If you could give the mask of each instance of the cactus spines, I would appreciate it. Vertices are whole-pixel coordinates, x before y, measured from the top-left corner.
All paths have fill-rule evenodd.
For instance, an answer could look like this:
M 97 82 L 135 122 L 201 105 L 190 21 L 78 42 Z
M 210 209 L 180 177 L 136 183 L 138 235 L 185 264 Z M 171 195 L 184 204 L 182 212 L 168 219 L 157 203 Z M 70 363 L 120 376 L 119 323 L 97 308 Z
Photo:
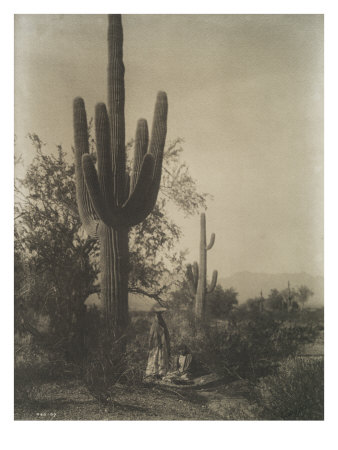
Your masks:
M 125 101 L 123 52 L 123 35 L 121 15 L 109 15 L 108 36 L 108 111 L 104 103 L 97 104 L 95 112 L 95 126 L 97 153 L 97 171 L 89 151 L 87 120 L 84 101 L 81 97 L 74 100 L 74 130 L 76 181 L 77 200 L 79 212 L 83 225 L 88 233 L 97 237 L 100 243 L 101 293 L 109 328 L 121 335 L 128 322 L 128 268 L 129 262 L 128 229 L 144 220 L 152 210 L 155 205 L 160 185 L 163 155 L 166 135 L 167 107 L 167 97 L 165 92 L 158 92 L 155 108 L 151 139 L 149 144 L 147 120 L 140 119 L 137 125 L 133 168 L 130 178 L 126 170 L 124 102 Z
M 203 320 L 205 316 L 206 302 L 206 295 L 213 292 L 216 286 L 218 273 L 217 270 L 213 271 L 212 280 L 209 286 L 207 286 L 207 251 L 213 247 L 215 240 L 215 234 L 212 233 L 209 244 L 206 243 L 206 220 L 205 213 L 202 213 L 200 219 L 200 259 L 199 266 L 196 261 L 192 266 L 187 264 L 187 271 L 186 273 L 190 292 L 195 298 L 195 315 L 197 319 Z

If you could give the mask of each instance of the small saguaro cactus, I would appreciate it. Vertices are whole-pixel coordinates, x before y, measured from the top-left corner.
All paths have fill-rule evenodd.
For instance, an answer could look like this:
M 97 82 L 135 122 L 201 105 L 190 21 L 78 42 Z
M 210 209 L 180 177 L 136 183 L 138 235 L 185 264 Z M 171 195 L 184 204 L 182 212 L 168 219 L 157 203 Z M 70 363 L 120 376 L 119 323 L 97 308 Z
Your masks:
M 74 100 L 74 130 L 77 203 L 82 223 L 87 232 L 99 239 L 100 247 L 101 293 L 108 329 L 120 337 L 128 323 L 128 277 L 129 263 L 128 232 L 129 228 L 143 221 L 149 214 L 155 205 L 160 185 L 164 145 L 166 136 L 167 107 L 167 97 L 165 92 L 158 92 L 155 108 L 151 139 L 148 146 L 148 129 L 146 120 L 140 119 L 137 125 L 133 168 L 130 177 L 126 170 L 124 102 L 125 103 L 122 23 L 120 15 L 109 15 L 108 36 L 108 112 L 104 103 L 96 105 L 95 122 L 97 156 L 97 170 L 89 153 L 88 128 L 84 101 L 81 97 Z
M 264 299 L 262 289 L 260 293 L 259 306 L 259 311 L 262 312 L 264 311 Z
M 287 304 L 287 309 L 288 311 L 292 311 L 292 303 L 293 297 L 291 291 L 290 285 L 290 281 L 288 281 L 288 287 Z
M 288 287 L 286 293 L 284 290 L 283 301 L 284 299 L 283 309 L 287 310 L 285 311 L 291 312 L 293 308 L 293 296 L 290 285 L 290 281 L 288 281 Z
M 217 270 L 213 271 L 212 280 L 210 286 L 207 286 L 207 251 L 213 247 L 215 240 L 215 234 L 212 233 L 209 244 L 206 243 L 206 220 L 205 213 L 202 213 L 200 219 L 200 263 L 194 262 L 193 266 L 187 264 L 187 277 L 190 290 L 193 296 L 195 296 L 195 314 L 196 318 L 203 320 L 205 316 L 206 304 L 206 295 L 215 289 L 217 281 Z

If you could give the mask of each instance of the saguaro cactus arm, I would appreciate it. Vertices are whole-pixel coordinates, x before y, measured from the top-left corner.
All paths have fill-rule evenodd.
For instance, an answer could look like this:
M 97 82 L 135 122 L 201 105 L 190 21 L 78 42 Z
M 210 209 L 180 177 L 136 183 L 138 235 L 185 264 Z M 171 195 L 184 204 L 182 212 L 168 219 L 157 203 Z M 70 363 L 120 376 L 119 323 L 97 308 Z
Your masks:
M 76 185 L 76 194 L 79 213 L 83 225 L 89 235 L 95 235 L 97 230 L 98 218 L 93 207 L 85 182 L 82 166 L 82 156 L 89 153 L 88 128 L 84 100 L 78 97 L 74 99 L 73 108 L 74 136 L 75 150 L 75 163 Z
M 207 247 L 206 246 L 206 250 L 210 250 L 213 246 L 215 241 L 215 233 L 212 233 L 211 236 L 210 241 Z
M 146 119 L 139 119 L 137 126 L 135 140 L 135 145 L 132 174 L 130 185 L 130 191 L 133 192 L 135 186 L 138 178 L 143 159 L 147 151 L 149 138 L 148 135 L 148 127 Z
M 99 219 L 106 224 L 114 218 L 117 223 L 113 225 L 117 226 L 119 222 L 118 221 L 120 215 L 119 213 L 119 209 L 116 207 L 111 210 L 107 209 L 105 200 L 101 192 L 98 175 L 95 168 L 93 161 L 89 154 L 87 154 L 82 156 L 82 166 L 87 189 L 94 209 Z
M 153 176 L 152 189 L 152 194 L 149 198 L 148 207 L 152 209 L 156 201 L 156 193 L 158 192 L 160 185 L 163 156 L 163 153 L 167 129 L 167 115 L 168 109 L 166 93 L 160 91 L 157 96 L 152 127 L 152 134 L 149 148 L 149 152 L 155 157 L 155 164 Z
M 108 226 L 114 228 L 133 226 L 145 219 L 155 205 L 160 185 L 161 171 L 166 133 L 167 99 L 165 92 L 159 92 L 154 115 L 153 137 L 147 153 L 144 152 L 147 142 L 147 126 L 145 120 L 139 121 L 137 132 L 138 138 L 134 158 L 134 168 L 132 178 L 132 183 L 129 196 L 122 206 L 117 206 L 112 187 L 114 186 L 114 170 L 105 167 L 111 162 L 110 150 L 109 121 L 105 106 L 100 103 L 96 109 L 96 137 L 98 144 L 98 174 L 86 147 L 84 151 L 76 145 L 78 159 L 82 158 L 80 168 L 83 172 L 85 183 L 83 190 L 86 195 L 86 204 L 90 205 L 91 218 L 95 211 L 95 216 Z M 78 120 L 74 108 L 74 125 Z M 82 124 L 82 133 L 84 128 Z M 124 185 L 124 194 L 126 190 Z
M 191 264 L 188 264 L 186 268 L 186 276 L 188 283 L 189 290 L 191 295 L 194 296 L 196 293 L 194 286 L 195 282 Z
M 94 219 L 99 219 L 108 226 L 114 228 L 129 227 L 143 221 L 151 211 L 155 205 L 160 185 L 161 171 L 166 131 L 167 105 L 166 94 L 160 91 L 155 109 L 153 137 L 148 153 L 144 151 L 147 144 L 147 126 L 145 120 L 139 121 L 137 133 L 138 137 L 134 158 L 134 167 L 129 197 L 121 207 L 117 206 L 113 196 L 114 174 L 110 167 L 111 156 L 109 130 L 108 126 L 109 122 L 105 106 L 100 103 L 96 109 L 96 132 L 98 159 L 98 175 L 87 146 L 83 145 L 85 134 L 88 139 L 85 116 L 84 101 L 78 98 L 74 104 L 74 124 L 77 139 L 75 143 L 78 165 L 77 169 L 81 172 L 80 186 L 84 200 L 80 204 L 84 204 L 87 210 L 82 214 L 84 223 Z M 81 109 L 79 114 L 79 104 Z M 126 189 L 124 185 L 124 194 Z
M 192 267 L 195 283 L 194 282 L 195 288 L 197 290 L 198 281 L 199 277 L 199 267 L 197 262 L 194 262 Z
M 198 263 L 196 262 L 195 261 L 192 267 L 191 264 L 188 264 L 186 270 L 186 275 L 188 282 L 189 289 L 192 296 L 196 296 L 195 295 L 197 291 L 198 279 Z
M 151 184 L 151 176 L 153 171 L 154 163 L 152 155 L 146 154 L 144 158 L 137 182 L 135 188 L 122 208 L 114 207 L 113 205 L 109 206 L 101 189 L 98 177 L 92 160 L 90 155 L 84 155 L 82 163 L 87 188 L 95 211 L 100 220 L 108 226 L 115 228 L 123 226 L 129 226 L 133 221 L 133 217 L 142 207 L 144 200 L 145 194 L 148 190 Z
M 207 289 L 207 293 L 209 294 L 213 292 L 216 286 L 217 282 L 218 273 L 216 269 L 214 272 L 213 270 L 212 280 L 208 288 Z

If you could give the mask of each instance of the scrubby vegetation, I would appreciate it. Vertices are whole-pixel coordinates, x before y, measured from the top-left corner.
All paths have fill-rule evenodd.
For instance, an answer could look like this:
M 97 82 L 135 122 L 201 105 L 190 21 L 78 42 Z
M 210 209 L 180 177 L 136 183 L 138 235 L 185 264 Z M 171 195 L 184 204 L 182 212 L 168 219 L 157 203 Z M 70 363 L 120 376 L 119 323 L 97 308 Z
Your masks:
M 247 406 L 237 403 L 230 408 L 226 401 L 219 407 L 218 418 L 234 420 L 321 420 L 323 415 L 323 359 L 298 356 L 304 343 L 313 343 L 322 330 L 321 311 L 308 311 L 302 315 L 277 318 L 272 312 L 260 315 L 239 309 L 233 312 L 225 321 L 211 321 L 208 325 L 200 326 L 195 322 L 193 314 L 188 310 L 169 309 L 164 315 L 170 332 L 173 355 L 183 343 L 188 346 L 204 373 L 213 372 L 221 376 L 221 386 L 244 385 Z M 110 408 L 123 398 L 123 391 L 127 397 L 132 391 L 136 402 L 145 402 L 148 395 L 150 400 L 154 388 L 144 386 L 143 382 L 148 353 L 148 335 L 153 313 L 133 312 L 128 333 L 128 346 L 124 359 L 107 361 L 106 352 L 100 352 L 99 340 L 94 341 L 94 332 L 88 342 L 87 357 L 82 366 L 66 361 L 59 352 L 44 351 L 27 336 L 16 337 L 16 358 L 15 397 L 18 414 L 24 409 L 27 418 L 43 408 L 53 411 L 55 386 L 62 390 L 72 383 L 89 401 L 97 402 L 97 409 Z M 164 401 L 173 401 L 172 395 L 183 402 L 180 406 L 194 405 L 195 418 L 206 417 L 206 409 L 201 409 L 205 402 L 201 397 L 196 405 L 196 392 L 174 393 L 170 389 L 159 391 Z M 96 309 L 88 313 L 96 316 L 96 326 L 100 326 L 100 317 Z M 114 379 L 107 377 L 113 367 Z M 210 410 L 210 417 L 217 417 Z M 88 328 L 88 338 L 91 332 Z
M 318 312 L 308 313 L 307 315 L 268 311 L 262 313 L 241 308 L 231 309 L 223 320 L 210 318 L 208 322 L 201 324 L 197 324 L 190 308 L 170 310 L 167 315 L 167 320 L 173 336 L 173 345 L 179 346 L 183 341 L 201 361 L 213 370 L 229 380 L 239 378 L 255 379 L 271 373 L 280 361 L 296 354 L 301 345 L 314 342 L 323 327 Z M 229 292 L 224 291 L 224 309 L 229 307 L 232 303 L 228 300 Z M 176 306 L 178 294 L 176 292 L 175 297 Z
M 324 420 L 324 365 L 322 359 L 309 360 L 308 358 L 289 358 L 280 365 L 275 375 L 267 377 L 261 380 L 254 392 L 254 396 L 257 406 L 257 417 L 264 420 Z

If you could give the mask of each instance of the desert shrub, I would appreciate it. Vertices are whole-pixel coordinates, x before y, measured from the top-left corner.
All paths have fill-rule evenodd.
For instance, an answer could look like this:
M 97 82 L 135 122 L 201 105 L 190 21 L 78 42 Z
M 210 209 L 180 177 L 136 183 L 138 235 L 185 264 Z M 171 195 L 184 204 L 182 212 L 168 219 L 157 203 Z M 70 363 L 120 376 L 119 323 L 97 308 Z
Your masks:
M 254 399 L 257 406 L 257 413 L 259 418 L 265 420 L 324 420 L 324 366 L 323 359 L 313 360 L 298 357 L 288 359 L 280 365 L 276 374 L 262 379 L 254 392 Z
M 314 326 L 301 325 L 280 320 L 276 320 L 268 314 L 251 314 L 245 313 L 241 315 L 234 314 L 220 324 L 219 322 L 211 322 L 207 324 L 195 324 L 194 315 L 189 311 L 171 311 L 165 316 L 171 336 L 173 351 L 182 344 L 186 344 L 203 366 L 229 379 L 244 378 L 254 379 L 272 373 L 278 362 L 296 353 L 302 343 L 313 342 L 318 334 L 318 329 Z
M 48 339 L 49 335 L 45 331 L 41 332 L 41 337 L 20 330 L 15 334 L 14 375 L 15 401 L 32 400 L 36 398 L 40 389 L 43 384 L 57 382 L 76 378 L 81 379 L 86 376 L 87 362 L 90 358 L 89 355 L 97 350 L 97 329 L 101 329 L 102 325 L 99 312 L 96 308 L 89 308 L 87 312 L 81 335 L 75 333 L 71 333 L 62 339 Z M 48 328 L 45 324 L 42 317 L 39 321 L 43 324 L 39 326 L 39 330 L 43 330 L 42 325 Z
M 151 326 L 152 316 L 150 313 L 142 312 L 133 312 L 131 315 L 131 320 L 129 328 L 127 332 L 128 334 L 128 340 L 126 353 L 125 357 L 126 361 L 126 369 L 121 380 L 124 383 L 128 385 L 137 385 L 142 383 L 144 377 L 148 356 L 148 347 L 149 333 Z
M 107 335 L 104 321 L 101 312 L 95 307 L 89 307 L 86 312 L 82 326 L 81 334 L 70 334 L 56 345 L 54 340 L 38 340 L 30 334 L 17 333 L 15 337 L 15 401 L 33 402 L 38 398 L 44 384 L 63 381 L 67 379 L 78 379 L 83 381 L 92 395 L 99 400 L 105 400 L 111 387 L 121 378 L 126 368 L 126 356 L 121 353 L 122 348 L 112 337 Z
M 148 313 L 132 313 L 131 322 L 124 339 L 123 346 L 112 337 L 107 335 L 103 316 L 100 310 L 94 306 L 87 309 L 83 326 L 82 341 L 61 341 L 59 346 L 50 345 L 46 342 L 38 342 L 31 334 L 16 333 L 15 338 L 15 401 L 31 402 L 36 400 L 42 387 L 46 383 L 59 382 L 66 379 L 75 379 L 82 380 L 93 397 L 102 402 L 108 401 L 116 383 L 131 384 L 139 384 L 143 380 L 148 354 L 148 337 L 152 316 Z
M 142 312 L 132 313 L 130 324 L 125 334 L 120 341 L 114 341 L 114 337 L 106 335 L 103 316 L 97 312 L 90 317 L 88 315 L 88 322 L 86 330 L 87 336 L 86 353 L 86 357 L 83 364 L 84 380 L 89 392 L 97 399 L 102 402 L 108 401 L 113 396 L 115 383 L 127 385 L 138 385 L 143 381 L 148 355 L 148 337 L 151 324 L 151 314 Z
M 209 318 L 214 318 L 223 319 L 229 316 L 230 312 L 233 310 L 234 306 L 238 305 L 238 300 L 237 298 L 238 294 L 233 287 L 227 289 L 223 289 L 221 285 L 217 285 L 213 292 L 208 294 L 208 300 L 206 306 L 206 313 Z
M 45 383 L 52 383 L 72 378 L 74 377 L 75 369 L 73 365 L 66 362 L 64 359 L 60 358 L 53 352 L 53 356 L 46 350 L 37 345 L 31 335 L 27 334 L 16 334 L 14 346 L 14 399 L 16 404 L 23 402 L 33 402 L 39 399 L 42 387 Z
M 324 328 L 324 308 L 319 308 L 311 310 L 312 309 L 307 309 L 305 308 L 299 313 L 297 318 L 298 322 L 303 324 L 316 326 L 320 328 L 322 331 Z
M 111 391 L 113 387 L 121 378 L 126 368 L 125 354 L 121 351 L 121 347 L 117 341 L 112 343 L 108 336 L 102 336 L 100 342 L 100 346 L 96 348 L 96 353 L 90 355 L 84 364 L 84 380 L 87 388 L 91 395 L 99 401 L 105 403 L 111 399 Z

